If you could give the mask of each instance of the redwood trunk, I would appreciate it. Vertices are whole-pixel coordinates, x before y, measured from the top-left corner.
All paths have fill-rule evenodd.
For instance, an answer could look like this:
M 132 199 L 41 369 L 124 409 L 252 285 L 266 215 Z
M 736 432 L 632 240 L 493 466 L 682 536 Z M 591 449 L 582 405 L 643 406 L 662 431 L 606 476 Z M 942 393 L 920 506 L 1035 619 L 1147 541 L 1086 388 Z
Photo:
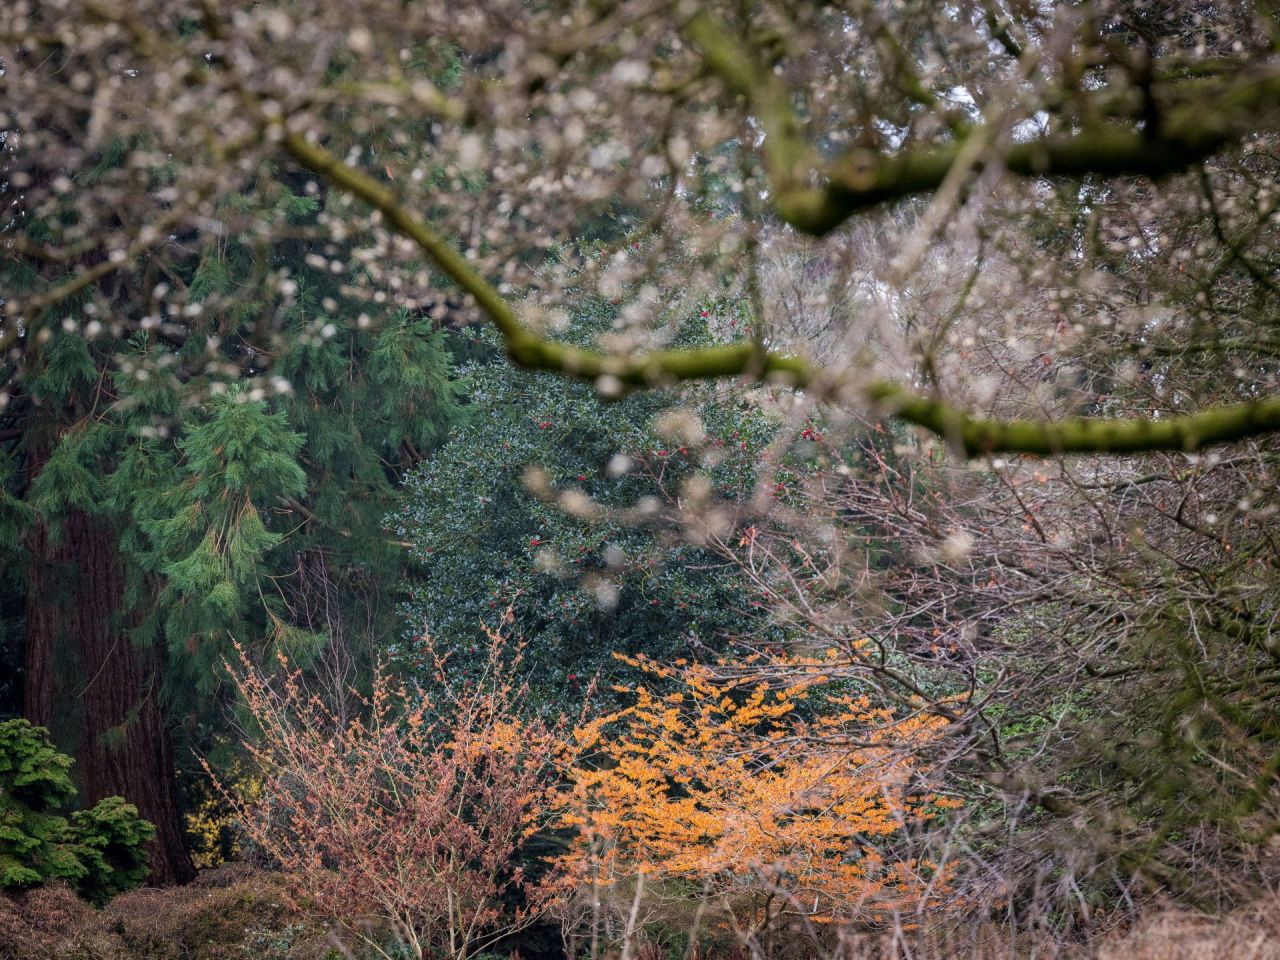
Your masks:
M 151 882 L 158 884 L 184 883 L 196 874 L 185 841 L 181 814 L 176 801 L 172 743 L 160 709 L 157 657 L 132 645 L 121 611 L 123 584 L 116 532 L 109 522 L 72 509 L 64 515 L 60 539 L 53 541 L 42 524 L 33 535 L 27 595 L 24 711 L 30 722 L 50 728 L 59 744 L 77 759 L 73 771 L 86 807 L 107 796 L 121 796 L 138 807 L 140 815 L 155 825 L 157 833 L 151 844 Z

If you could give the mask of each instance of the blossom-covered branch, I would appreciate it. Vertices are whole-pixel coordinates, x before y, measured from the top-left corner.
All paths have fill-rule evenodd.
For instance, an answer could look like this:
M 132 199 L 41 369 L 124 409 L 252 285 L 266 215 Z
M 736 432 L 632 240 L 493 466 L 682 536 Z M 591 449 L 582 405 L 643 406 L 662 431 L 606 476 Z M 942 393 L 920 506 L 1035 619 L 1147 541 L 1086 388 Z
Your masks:
M 896 199 L 936 190 L 966 154 L 966 139 L 933 148 L 915 148 L 887 154 L 856 147 L 827 162 L 803 135 L 802 122 L 793 107 L 793 94 L 776 74 L 752 58 L 749 45 L 703 10 L 690 20 L 683 33 L 704 57 L 707 68 L 744 99 L 765 130 L 762 152 L 773 190 L 770 202 L 780 217 L 799 231 L 821 236 L 840 226 L 856 211 Z M 1150 101 L 1163 103 L 1154 127 L 1139 114 L 1114 123 L 1101 116 L 1077 129 L 1010 143 L 995 150 L 988 160 L 1019 176 L 1160 176 L 1185 169 L 1229 144 L 1264 129 L 1274 129 L 1280 119 L 1280 71 L 1272 63 L 1262 69 L 1242 71 L 1225 81 L 1218 78 L 1161 81 L 1146 92 Z
M 446 275 L 471 296 L 499 330 L 511 359 L 520 366 L 559 373 L 595 382 L 605 394 L 620 392 L 625 387 L 642 387 L 682 381 L 742 377 L 837 393 L 840 385 L 834 372 L 818 368 L 802 358 L 776 353 L 747 342 L 683 350 L 666 350 L 614 356 L 537 336 L 522 323 L 510 303 L 440 235 L 396 200 L 394 192 L 297 132 L 283 134 L 282 146 L 294 159 L 381 213 L 390 227 L 416 243 Z M 938 399 L 928 398 L 886 381 L 872 381 L 857 390 L 863 400 L 882 411 L 937 434 L 968 456 L 997 453 L 1056 454 L 1097 452 L 1113 454 L 1155 450 L 1195 450 L 1280 430 L 1280 397 L 1213 407 L 1198 413 L 1157 418 L 1074 418 L 1059 420 L 1002 420 L 973 416 Z

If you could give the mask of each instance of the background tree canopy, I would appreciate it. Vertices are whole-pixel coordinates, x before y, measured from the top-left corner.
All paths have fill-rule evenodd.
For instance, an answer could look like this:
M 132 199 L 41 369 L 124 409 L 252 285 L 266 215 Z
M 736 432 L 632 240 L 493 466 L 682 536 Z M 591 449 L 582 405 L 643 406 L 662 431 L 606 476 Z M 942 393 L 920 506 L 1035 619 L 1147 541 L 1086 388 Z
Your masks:
M 394 606 L 406 555 L 381 529 L 402 471 L 441 439 L 458 412 L 443 335 L 428 319 L 385 306 L 379 324 L 344 322 L 343 293 L 326 264 L 308 265 L 306 239 L 254 238 L 243 231 L 259 219 L 305 234 L 317 221 L 323 198 L 293 193 L 285 177 L 265 174 L 242 195 L 223 199 L 217 214 L 233 233 L 211 248 L 193 243 L 164 264 L 148 259 L 101 281 L 105 286 L 68 303 L 92 313 L 94 301 L 113 303 L 107 321 L 79 330 L 63 323 L 24 358 L 5 407 L 5 577 L 16 585 L 5 621 L 19 640 L 7 649 L 14 674 L 21 677 L 21 710 L 79 759 L 74 773 L 87 800 L 126 795 L 157 828 L 155 877 L 178 880 L 191 877 L 174 772 L 195 776 L 190 748 L 218 752 L 229 693 L 223 666 L 234 639 L 313 663 L 334 690 L 357 681 L 361 668 L 399 628 Z M 242 278 L 285 269 L 296 287 L 287 322 L 299 334 L 267 360 L 248 339 L 269 306 L 249 296 Z M 68 271 L 68 266 L 6 258 L 10 292 L 38 288 Z M 172 287 L 189 300 L 181 319 L 137 312 L 125 302 L 140 285 L 158 296 Z M 8 225 L 15 238 L 41 236 L 48 224 L 25 209 Z M 105 175 L 120 169 L 127 135 L 97 159 Z M 77 217 L 74 197 L 50 218 Z

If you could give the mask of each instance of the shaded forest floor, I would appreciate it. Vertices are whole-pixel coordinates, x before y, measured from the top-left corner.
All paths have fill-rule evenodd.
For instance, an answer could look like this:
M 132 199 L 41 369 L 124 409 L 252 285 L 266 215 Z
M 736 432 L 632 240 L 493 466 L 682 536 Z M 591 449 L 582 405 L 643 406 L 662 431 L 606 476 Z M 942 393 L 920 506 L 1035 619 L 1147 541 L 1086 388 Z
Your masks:
M 361 955 L 343 948 L 330 932 L 288 909 L 279 878 L 233 865 L 204 872 L 191 886 L 167 889 L 142 888 L 120 896 L 99 910 L 56 885 L 13 896 L 0 895 L 0 960 L 281 960 L 334 960 Z M 954 929 L 922 941 L 872 937 L 857 938 L 841 955 L 841 960 L 1163 960 L 1280 960 L 1280 895 L 1270 893 L 1224 917 L 1206 917 L 1174 909 L 1152 908 L 1134 923 L 1106 932 L 1089 943 L 1064 945 L 1023 934 L 1015 936 L 994 926 Z M 667 960 L 664 951 L 644 945 L 632 954 L 639 960 Z M 723 960 L 748 960 L 735 954 Z

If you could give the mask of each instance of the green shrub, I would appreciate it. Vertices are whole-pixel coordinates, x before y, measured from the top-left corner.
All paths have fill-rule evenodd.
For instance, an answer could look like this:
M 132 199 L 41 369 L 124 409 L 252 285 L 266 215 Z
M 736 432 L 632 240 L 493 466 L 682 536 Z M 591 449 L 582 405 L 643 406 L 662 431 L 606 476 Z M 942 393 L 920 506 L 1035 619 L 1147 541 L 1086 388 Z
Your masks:
M 73 760 L 55 750 L 45 730 L 22 719 L 0 723 L 0 889 L 18 889 L 40 885 L 51 880 L 65 880 L 87 899 L 99 903 L 142 882 L 149 868 L 145 844 L 154 834 L 154 826 L 139 817 L 136 808 L 119 797 L 105 798 L 91 809 L 62 813 L 73 803 L 77 792 L 69 773 Z

